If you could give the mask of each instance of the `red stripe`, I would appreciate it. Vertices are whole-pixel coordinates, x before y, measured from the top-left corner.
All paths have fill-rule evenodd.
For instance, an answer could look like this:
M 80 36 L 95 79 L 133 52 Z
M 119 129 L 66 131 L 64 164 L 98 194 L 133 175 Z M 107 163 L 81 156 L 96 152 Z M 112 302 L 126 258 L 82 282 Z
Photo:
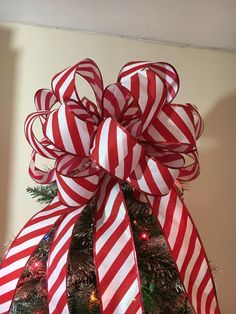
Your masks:
M 114 201 L 113 205 L 112 214 L 101 227 L 97 230 L 96 231 L 96 237 L 97 241 L 101 236 L 102 238 L 103 233 L 113 224 L 116 219 L 120 209 L 121 203 L 122 205 L 122 200 L 118 194 L 115 200 Z M 105 209 L 103 209 L 99 211 L 100 215 L 97 216 L 97 220 L 102 217 L 103 211 Z
M 113 313 L 116 308 L 128 290 L 136 278 L 135 265 L 130 271 L 124 280 L 121 284 L 119 288 L 115 293 L 111 299 L 108 305 L 104 311 L 103 314 L 109 314 Z
M 82 205 L 88 201 L 88 199 L 84 197 L 80 194 L 78 193 L 82 191 L 75 191 L 63 180 L 63 176 L 59 174 L 57 174 L 57 179 L 61 186 L 61 187 L 65 193 L 66 194 L 74 201 L 77 203 Z M 58 186 L 58 193 L 60 194 L 60 198 L 64 200 L 64 202 L 66 201 L 62 195 L 60 191 L 60 189 Z M 71 179 L 73 180 L 72 177 Z
M 181 224 L 180 222 L 179 227 L 176 239 L 172 252 L 173 256 L 175 260 L 178 260 L 178 256 L 182 246 L 185 236 L 187 225 L 187 216 L 184 210 L 182 210 L 181 219 L 180 218 Z
M 185 273 L 191 258 L 194 252 L 195 245 L 197 237 L 195 232 L 193 230 L 192 232 L 189 243 L 187 253 L 184 260 L 183 264 L 180 271 L 181 278 L 185 278 Z
M 109 238 L 96 256 L 97 263 L 96 261 L 97 267 L 99 267 L 100 266 L 110 250 L 111 250 L 114 245 L 127 228 L 127 221 L 124 219 L 113 233 Z
M 118 128 L 116 123 L 112 123 L 112 121 L 109 125 L 109 128 L 107 136 L 108 146 L 108 154 L 109 165 L 109 169 L 113 170 L 114 169 L 117 167 L 118 163 L 118 153 L 117 134 L 117 128 Z M 109 153 L 109 152 L 113 152 L 111 153 Z
M 205 275 L 198 288 L 196 297 L 197 301 L 197 313 L 201 314 L 202 313 L 201 310 L 201 305 L 203 293 L 205 288 L 207 284 L 210 279 L 210 277 L 208 271 L 207 271 Z
M 166 211 L 165 220 L 165 222 L 163 226 L 163 230 L 166 238 L 167 240 L 169 237 L 170 232 L 172 225 L 173 217 L 176 204 L 177 196 L 175 194 L 171 197 L 170 197 Z
M 106 275 L 103 278 L 100 282 L 101 290 L 102 295 L 106 290 L 110 283 L 117 273 L 117 272 L 122 266 L 124 262 L 128 257 L 129 256 L 132 249 L 131 238 L 125 245 L 120 252 L 116 258 L 113 263 L 107 271 Z

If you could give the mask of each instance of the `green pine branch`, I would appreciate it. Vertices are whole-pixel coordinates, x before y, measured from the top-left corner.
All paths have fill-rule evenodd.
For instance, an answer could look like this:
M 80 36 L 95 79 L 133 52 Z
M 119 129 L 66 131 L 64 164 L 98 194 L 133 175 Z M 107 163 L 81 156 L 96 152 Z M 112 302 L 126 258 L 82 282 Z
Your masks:
M 27 187 L 26 192 L 31 195 L 32 198 L 36 198 L 38 202 L 39 202 L 42 204 L 49 204 L 52 200 L 57 194 L 57 188 L 55 183 L 50 183 L 52 184 L 44 185 L 39 185 L 32 187 Z

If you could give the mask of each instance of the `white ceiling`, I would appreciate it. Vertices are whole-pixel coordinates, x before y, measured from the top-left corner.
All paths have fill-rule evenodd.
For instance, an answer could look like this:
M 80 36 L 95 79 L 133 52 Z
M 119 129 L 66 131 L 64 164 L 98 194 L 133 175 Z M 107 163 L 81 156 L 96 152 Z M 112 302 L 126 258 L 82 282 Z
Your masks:
M 28 0 L 0 0 L 0 20 L 26 23 L 47 26 L 82 30 L 140 39 L 151 40 L 177 44 L 211 48 L 217 48 L 236 51 L 236 0 L 127 0 Z

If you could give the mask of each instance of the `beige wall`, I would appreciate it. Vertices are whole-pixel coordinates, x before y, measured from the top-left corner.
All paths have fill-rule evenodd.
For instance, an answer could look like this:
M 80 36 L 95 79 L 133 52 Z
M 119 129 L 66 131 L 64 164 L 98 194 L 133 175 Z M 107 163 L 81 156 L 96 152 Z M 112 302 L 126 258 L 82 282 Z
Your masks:
M 90 35 L 77 32 L 11 24 L 1 24 L 0 29 L 0 101 L 1 105 L 0 122 L 1 141 L 0 152 L 0 211 L 1 215 L 0 224 L 0 249 L 4 249 L 3 244 L 12 238 L 27 219 L 39 209 L 40 205 L 31 199 L 25 192 L 26 187 L 33 184 L 27 173 L 28 164 L 31 150 L 24 137 L 23 126 L 24 120 L 27 114 L 34 110 L 33 101 L 34 92 L 40 87 L 50 87 L 50 79 L 57 71 L 86 57 L 93 58 L 100 66 L 106 84 L 114 82 L 121 66 L 129 60 L 145 60 L 166 61 L 173 64 L 179 72 L 181 82 L 180 91 L 175 102 L 191 102 L 197 105 L 205 120 L 205 132 L 199 144 L 202 169 L 202 173 L 199 179 L 191 185 L 191 190 L 186 193 L 186 201 L 198 227 L 207 251 L 209 259 L 218 266 L 216 280 L 222 313 L 229 314 L 235 313 L 235 305 L 234 294 L 236 282 L 236 274 L 235 270 L 236 260 L 236 212 L 235 199 L 236 125 L 235 121 L 236 113 L 236 54 L 161 45 L 105 36 Z

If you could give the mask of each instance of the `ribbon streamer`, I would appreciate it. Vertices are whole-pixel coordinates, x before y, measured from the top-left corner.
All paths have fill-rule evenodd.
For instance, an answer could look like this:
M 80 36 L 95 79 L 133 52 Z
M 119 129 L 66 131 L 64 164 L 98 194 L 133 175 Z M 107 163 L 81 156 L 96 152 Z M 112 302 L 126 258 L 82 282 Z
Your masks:
M 195 179 L 199 173 L 199 166 L 196 142 L 203 130 L 203 123 L 196 107 L 190 104 L 177 104 L 171 103 L 178 91 L 179 79 L 176 70 L 169 64 L 161 62 L 131 62 L 125 65 L 119 74 L 117 83 L 110 85 L 104 89 L 101 74 L 95 62 L 88 58 L 56 74 L 52 80 L 52 90 L 42 89 L 36 92 L 35 103 L 37 111 L 28 116 L 25 123 L 25 135 L 33 150 L 29 171 L 31 176 L 37 183 L 46 184 L 56 181 L 58 194 L 51 204 L 31 218 L 12 243 L 1 265 L 0 274 L 0 313 L 9 313 L 19 279 L 27 262 L 44 237 L 54 225 L 55 232 L 49 253 L 46 273 L 47 281 L 49 313 L 69 313 L 66 289 L 67 271 L 66 264 L 74 226 L 86 204 L 94 197 L 96 201 L 94 247 L 94 258 L 100 302 L 100 311 L 105 314 L 144 313 L 136 254 L 128 213 L 120 184 L 126 182 L 133 187 L 134 191 L 149 203 L 168 244 L 188 298 L 195 312 L 201 314 L 220 314 L 213 279 L 204 249 L 194 224 L 176 189 L 176 180 L 187 181 Z M 76 86 L 76 75 L 82 76 L 90 85 L 95 95 L 96 105 L 86 97 L 80 98 Z M 37 155 L 55 160 L 54 168 L 46 172 L 37 167 Z M 41 141 L 36 137 L 33 129 L 34 123 L 38 118 L 41 123 L 43 135 Z M 60 104 L 59 109 L 53 109 L 56 103 Z

